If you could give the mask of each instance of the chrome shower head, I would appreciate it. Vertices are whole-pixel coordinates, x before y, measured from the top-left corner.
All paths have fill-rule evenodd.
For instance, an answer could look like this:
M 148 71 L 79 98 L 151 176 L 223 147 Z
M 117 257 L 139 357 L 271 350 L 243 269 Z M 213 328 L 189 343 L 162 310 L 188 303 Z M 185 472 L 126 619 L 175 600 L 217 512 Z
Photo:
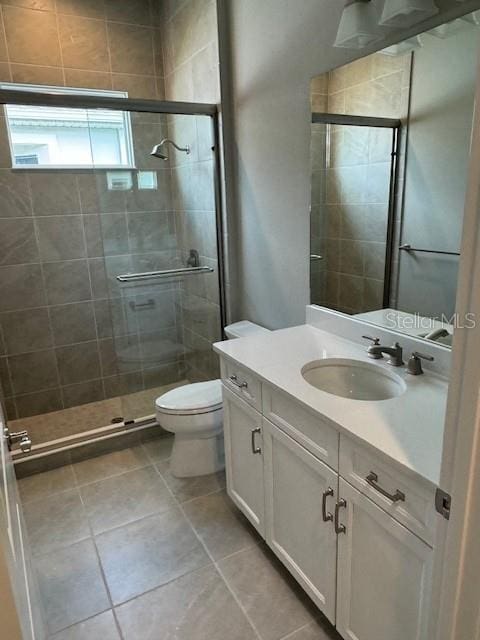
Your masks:
M 150 155 L 166 161 L 167 159 L 168 161 L 168 156 L 165 154 L 161 152 L 162 143 L 158 144 L 156 144 L 153 148 Z
M 185 152 L 186 154 L 190 154 L 190 146 L 182 147 L 178 146 L 173 140 L 167 139 L 163 139 L 160 143 L 154 146 L 152 150 L 150 155 L 156 157 L 165 161 L 168 160 L 168 155 L 167 155 L 161 151 L 162 147 L 166 144 L 170 144 L 176 148 L 179 151 Z

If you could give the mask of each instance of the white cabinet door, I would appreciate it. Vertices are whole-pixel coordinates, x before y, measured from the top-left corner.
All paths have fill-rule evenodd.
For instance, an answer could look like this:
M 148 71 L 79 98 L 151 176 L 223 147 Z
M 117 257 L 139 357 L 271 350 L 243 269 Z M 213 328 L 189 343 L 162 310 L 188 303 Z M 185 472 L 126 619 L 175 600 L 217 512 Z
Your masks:
M 427 620 L 431 588 L 432 549 L 358 491 L 340 478 L 339 495 L 347 504 L 339 509 L 339 526 L 345 525 L 345 532 L 338 535 L 337 629 L 346 640 L 427 640 Z
M 266 536 L 268 544 L 331 622 L 335 625 L 335 602 L 337 537 L 334 530 L 333 515 L 337 493 L 338 475 L 282 431 L 264 419 L 266 531 Z
M 264 489 L 262 417 L 257 411 L 224 387 L 223 392 L 224 417 L 225 455 L 228 494 L 264 538 Z

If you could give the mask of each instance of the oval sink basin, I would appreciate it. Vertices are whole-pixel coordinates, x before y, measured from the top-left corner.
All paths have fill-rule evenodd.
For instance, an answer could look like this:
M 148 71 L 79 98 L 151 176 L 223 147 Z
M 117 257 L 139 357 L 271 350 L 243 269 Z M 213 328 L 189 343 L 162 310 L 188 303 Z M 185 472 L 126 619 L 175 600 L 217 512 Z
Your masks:
M 399 396 L 406 390 L 406 383 L 396 374 L 385 370 L 379 366 L 356 360 L 334 358 L 330 359 L 312 361 L 304 366 L 301 372 L 304 379 L 311 385 L 324 392 L 341 397 L 358 400 L 371 401 L 380 401 Z

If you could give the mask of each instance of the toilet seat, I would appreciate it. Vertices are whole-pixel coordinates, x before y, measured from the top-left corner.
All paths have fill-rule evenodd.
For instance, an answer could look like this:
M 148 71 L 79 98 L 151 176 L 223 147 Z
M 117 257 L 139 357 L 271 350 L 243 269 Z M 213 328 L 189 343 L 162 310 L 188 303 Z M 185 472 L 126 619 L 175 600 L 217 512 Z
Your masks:
M 220 379 L 203 382 L 190 384 L 175 389 L 164 394 L 158 398 L 155 403 L 157 412 L 168 415 L 194 415 L 214 412 L 222 410 L 222 385 Z

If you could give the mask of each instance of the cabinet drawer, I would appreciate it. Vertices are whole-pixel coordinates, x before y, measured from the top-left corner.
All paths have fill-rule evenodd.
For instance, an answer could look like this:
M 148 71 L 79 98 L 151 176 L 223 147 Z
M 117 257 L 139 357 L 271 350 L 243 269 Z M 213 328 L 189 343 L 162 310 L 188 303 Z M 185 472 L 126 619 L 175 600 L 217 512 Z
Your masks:
M 263 383 L 262 389 L 263 405 L 263 415 L 273 423 L 284 431 L 318 458 L 326 463 L 334 470 L 338 469 L 339 436 L 337 431 L 317 416 L 313 415 L 289 397 Z
M 382 458 L 376 456 L 374 452 L 355 443 L 343 435 L 340 439 L 339 473 L 346 480 L 393 517 L 426 542 L 433 547 L 437 515 L 435 511 L 435 490 L 428 482 L 415 478 Z
M 261 397 L 261 384 L 259 380 L 247 370 L 238 364 L 222 359 L 221 368 L 222 381 L 226 388 L 232 391 L 238 395 L 244 400 L 259 411 L 261 411 L 262 402 Z

